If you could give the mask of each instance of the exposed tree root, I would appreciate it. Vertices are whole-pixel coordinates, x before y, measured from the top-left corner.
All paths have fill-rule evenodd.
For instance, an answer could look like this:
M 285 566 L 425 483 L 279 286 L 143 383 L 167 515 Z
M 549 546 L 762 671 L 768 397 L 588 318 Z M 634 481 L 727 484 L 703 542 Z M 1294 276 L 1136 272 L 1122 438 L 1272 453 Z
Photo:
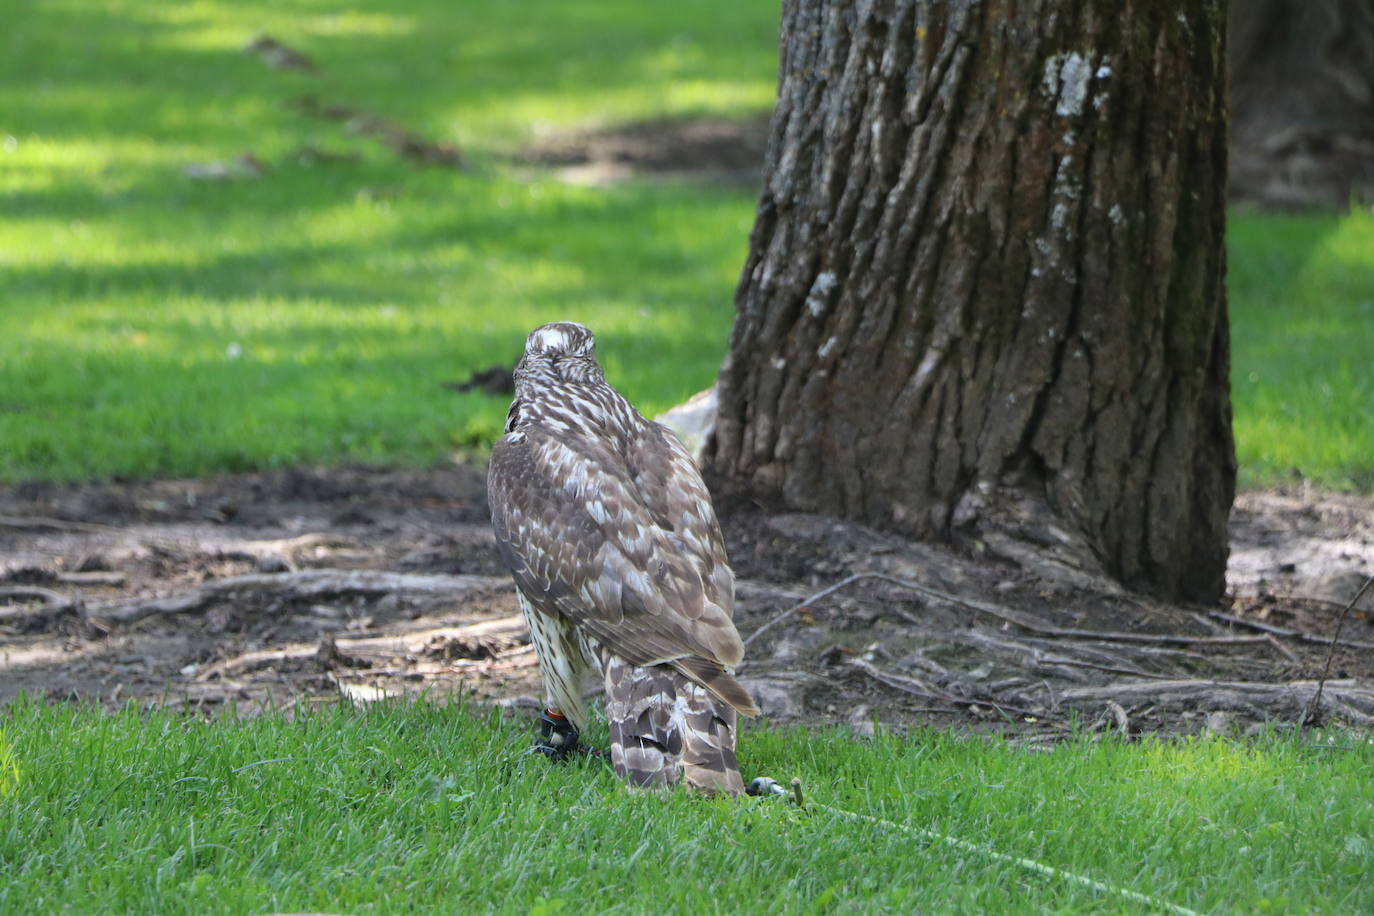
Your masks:
M 956 584 L 947 590 L 877 571 L 856 572 L 801 599 L 795 593 L 746 583 L 742 591 L 786 597 L 790 606 L 764 622 L 744 641 L 748 644 L 796 617 L 813 623 L 825 600 L 864 581 L 894 586 L 946 607 L 973 612 L 964 629 L 902 606 L 902 602 L 871 593 L 866 600 L 881 604 L 881 614 L 903 620 L 912 634 L 933 650 L 957 653 L 953 646 L 966 646 L 991 665 L 1016 667 L 1031 675 L 990 681 L 982 674 L 962 671 L 912 652 L 900 658 L 901 672 L 873 663 L 880 657 L 898 660 L 878 641 L 861 657 L 846 659 L 847 665 L 870 680 L 901 693 L 957 707 L 993 709 L 1012 716 L 1052 722 L 1061 717 L 1063 707 L 1096 708 L 1124 734 L 1133 726 L 1129 704 L 1171 708 L 1192 714 L 1243 711 L 1262 720 L 1277 717 L 1299 720 L 1304 705 L 1323 703 L 1326 711 L 1356 725 L 1374 725 L 1374 687 L 1358 681 L 1291 680 L 1293 672 L 1319 670 L 1310 647 L 1317 645 L 1363 648 L 1365 644 L 1254 622 L 1218 612 L 1190 616 L 1205 632 L 1128 632 L 1065 627 L 1028 612 L 986 600 L 987 587 L 963 589 L 977 580 L 958 557 L 945 557 L 937 569 L 926 569 L 925 549 L 871 552 L 921 578 Z M 751 661 L 750 675 L 767 683 L 766 661 Z M 1255 635 L 1230 635 L 1217 622 L 1259 630 Z M 1256 646 L 1274 650 L 1273 663 L 1253 654 Z M 1124 600 L 1119 590 L 1104 594 L 1086 592 L 1107 601 Z M 1285 670 L 1289 673 L 1283 680 L 1250 680 Z M 843 599 L 852 608 L 866 603 L 862 597 Z M 1125 677 L 1104 682 L 1092 671 Z M 1180 608 L 1163 619 L 1189 619 Z M 978 622 L 989 617 L 1000 625 L 990 630 Z M 913 669 L 923 669 L 929 676 L 913 676 Z M 845 653 L 831 650 L 836 661 Z M 1293 649 L 1304 647 L 1306 659 Z
M 1119 642 L 1161 644 L 1238 645 L 1264 643 L 1268 641 L 1265 636 L 1206 636 L 1183 634 L 1152 634 L 1070 629 L 1055 626 L 1028 613 L 1016 611 L 984 601 L 955 595 L 914 582 L 875 572 L 866 572 L 852 575 L 812 595 L 762 625 L 744 640 L 746 646 L 771 628 L 818 601 L 850 585 L 865 580 L 878 580 L 910 590 L 930 598 L 992 616 L 1038 634 L 1064 638 Z M 903 615 L 919 625 L 920 621 L 909 615 Z
M 20 531 L 55 531 L 89 533 L 109 533 L 121 530 L 111 526 L 37 516 L 0 516 L 0 527 Z
M 299 643 L 276 649 L 244 652 L 203 667 L 195 672 L 194 679 L 199 682 L 229 679 L 251 671 L 280 666 L 305 667 L 305 674 L 318 674 L 325 671 L 359 670 L 371 677 L 397 675 L 418 679 L 452 672 L 465 666 L 506 659 L 514 652 L 524 653 L 528 647 L 509 648 L 525 641 L 525 624 L 521 615 L 510 615 L 459 627 L 426 628 L 401 636 L 375 636 L 346 639 L 327 637 L 316 643 Z M 427 665 L 413 663 L 438 641 L 476 643 L 507 647 L 490 653 L 486 659 L 455 658 Z M 404 666 L 378 667 L 375 663 L 402 660 L 413 662 Z
M 495 577 L 404 573 L 364 570 L 313 569 L 286 573 L 251 574 L 212 580 L 190 590 L 163 597 L 114 601 L 88 606 L 85 617 L 95 625 L 105 627 L 132 623 L 155 614 L 176 614 L 200 610 L 212 602 L 241 593 L 265 594 L 282 601 L 311 601 L 338 595 L 366 595 L 376 597 L 391 594 L 419 594 L 434 598 L 469 599 L 476 592 L 495 591 L 512 587 L 509 582 Z
M 53 619 L 66 613 L 80 610 L 80 599 L 73 599 L 53 590 L 33 585 L 0 586 L 0 600 L 6 603 L 23 602 L 21 607 L 0 607 L 0 629 L 13 633 L 23 633 L 37 630 L 49 625 Z M 27 606 L 35 600 L 39 603 L 37 608 Z
M 1336 639 L 1329 636 L 1325 637 L 1289 628 L 1279 627 L 1259 621 L 1219 612 L 1211 612 L 1208 616 L 1213 619 L 1237 626 L 1259 631 L 1274 636 L 1296 639 L 1306 643 L 1327 646 L 1333 644 L 1353 648 L 1374 649 L 1374 642 L 1345 639 Z
M 1315 680 L 1268 683 L 1195 680 L 1143 681 L 1072 687 L 1061 691 L 1060 698 L 1067 703 L 1105 700 L 1186 705 L 1202 709 L 1281 709 L 1296 713 L 1316 698 L 1323 682 Z M 1338 715 L 1361 725 L 1374 725 L 1374 691 L 1353 679 L 1325 682 L 1323 699 Z
M 1032 710 L 1005 703 L 987 696 L 973 698 L 956 696 L 936 689 L 918 679 L 884 672 L 860 657 L 849 661 L 853 667 L 867 676 L 887 686 L 915 696 L 960 706 L 986 706 L 1008 715 L 1036 718 L 1046 718 L 1047 714 L 1042 710 Z
M 128 701 L 180 703 L 208 711 L 230 701 L 252 708 L 460 693 L 478 702 L 537 708 L 540 681 L 508 583 L 491 548 L 480 476 L 465 468 L 419 473 L 337 469 L 190 481 L 82 485 L 32 499 L 0 493 L 0 696 L 91 697 L 113 708 Z M 1342 722 L 1370 730 L 1370 622 L 1349 611 L 1317 718 L 1303 716 L 1336 630 L 1336 613 L 1296 594 L 1321 594 L 1340 610 L 1360 584 L 1323 585 L 1342 571 L 1374 572 L 1374 539 L 1369 500 L 1341 498 L 1312 513 L 1310 500 L 1258 501 L 1247 510 L 1240 577 L 1230 606 L 1179 607 L 1084 579 L 1046 573 L 1033 549 L 1022 563 L 991 545 L 952 550 L 815 515 L 750 510 L 726 525 L 737 574 L 736 622 L 750 641 L 742 675 L 775 721 L 847 723 L 858 735 L 913 723 L 1017 733 L 1032 747 L 1065 737 L 1071 709 L 1091 734 L 1241 732 L 1262 723 Z M 1307 570 L 1303 545 L 1328 533 L 1339 543 L 1317 557 L 1326 564 Z

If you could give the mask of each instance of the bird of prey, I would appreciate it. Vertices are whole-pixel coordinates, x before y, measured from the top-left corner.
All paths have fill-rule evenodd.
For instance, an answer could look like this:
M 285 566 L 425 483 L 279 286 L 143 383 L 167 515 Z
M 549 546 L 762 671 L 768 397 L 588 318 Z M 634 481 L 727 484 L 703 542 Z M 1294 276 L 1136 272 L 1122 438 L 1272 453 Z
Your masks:
M 646 419 L 607 382 L 595 358 L 593 332 L 578 323 L 556 321 L 533 330 L 515 372 L 516 395 L 490 461 L 488 490 L 497 547 L 514 580 L 538 659 L 547 698 L 539 749 L 557 759 L 575 749 L 588 717 L 582 689 L 598 672 L 604 681 L 612 764 L 631 786 L 686 785 L 705 792 L 739 793 L 743 788 L 735 754 L 736 714 L 757 715 L 759 708 L 732 672 L 743 656 L 743 644 L 733 623 L 733 578 L 709 494 L 687 450 L 668 428 Z

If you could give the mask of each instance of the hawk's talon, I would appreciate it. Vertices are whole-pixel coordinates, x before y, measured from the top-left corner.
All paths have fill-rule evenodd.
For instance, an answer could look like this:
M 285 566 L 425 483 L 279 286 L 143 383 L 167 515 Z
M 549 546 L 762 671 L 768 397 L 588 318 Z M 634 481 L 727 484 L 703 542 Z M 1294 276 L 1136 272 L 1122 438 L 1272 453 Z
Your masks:
M 758 797 L 776 796 L 786 798 L 789 794 L 785 788 L 775 780 L 769 777 L 761 776 L 750 781 L 745 790 L 747 795 Z
M 573 751 L 565 747 L 557 747 L 547 743 L 541 739 L 536 742 L 531 750 L 534 754 L 543 756 L 555 763 L 560 763 L 566 760 Z
M 576 727 L 564 717 L 546 709 L 541 715 L 540 720 L 539 736 L 533 748 L 534 753 L 544 756 L 554 762 L 561 762 L 582 749 L 579 740 L 579 733 Z

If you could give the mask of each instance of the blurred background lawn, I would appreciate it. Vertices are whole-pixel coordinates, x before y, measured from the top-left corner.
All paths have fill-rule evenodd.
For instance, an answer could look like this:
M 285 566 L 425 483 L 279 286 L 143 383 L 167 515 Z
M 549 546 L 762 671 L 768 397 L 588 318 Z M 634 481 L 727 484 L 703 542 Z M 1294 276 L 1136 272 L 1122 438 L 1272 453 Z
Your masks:
M 651 414 L 710 384 L 728 343 L 734 282 L 744 258 L 756 194 L 750 187 L 638 180 L 600 188 L 574 187 L 512 160 L 519 151 L 547 136 L 665 117 L 759 117 L 771 108 L 775 88 L 777 9 L 775 0 L 683 0 L 670 4 L 409 0 L 346 10 L 318 0 L 175 3 L 9 0 L 0 48 L 0 482 L 124 475 L 189 475 L 306 463 L 371 462 L 424 466 L 490 441 L 499 429 L 506 398 L 443 388 L 490 364 L 512 364 L 528 329 L 564 317 L 595 327 L 610 378 Z M 1245 484 L 1264 484 L 1304 477 L 1326 487 L 1374 487 L 1374 217 L 1358 211 L 1346 216 L 1233 216 L 1230 260 L 1236 431 Z M 307 96 L 368 111 L 464 151 L 466 170 L 421 167 L 336 122 L 306 116 L 291 100 Z M 316 74 L 272 69 L 242 47 L 261 32 L 311 56 Z M 183 172 L 188 165 L 227 162 L 249 152 L 266 167 L 259 177 L 197 182 Z M 357 158 L 311 163 L 303 147 Z

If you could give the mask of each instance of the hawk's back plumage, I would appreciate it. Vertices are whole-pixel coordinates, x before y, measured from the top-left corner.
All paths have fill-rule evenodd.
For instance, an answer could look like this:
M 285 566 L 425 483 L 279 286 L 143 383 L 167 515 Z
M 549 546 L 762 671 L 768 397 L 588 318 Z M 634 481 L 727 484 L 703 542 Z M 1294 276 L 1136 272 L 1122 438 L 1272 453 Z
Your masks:
M 681 778 L 701 788 L 742 789 L 734 754 L 735 713 L 758 714 L 752 699 L 731 673 L 744 653 L 733 619 L 733 578 L 708 492 L 689 454 L 671 431 L 644 418 L 606 382 L 594 358 L 592 333 L 580 325 L 564 322 L 543 326 L 531 334 L 516 373 L 516 397 L 490 463 L 489 492 L 498 549 L 514 575 L 551 703 L 582 728 L 586 719 L 581 693 L 584 680 L 600 667 L 605 681 L 616 769 L 636 784 L 674 783 Z

